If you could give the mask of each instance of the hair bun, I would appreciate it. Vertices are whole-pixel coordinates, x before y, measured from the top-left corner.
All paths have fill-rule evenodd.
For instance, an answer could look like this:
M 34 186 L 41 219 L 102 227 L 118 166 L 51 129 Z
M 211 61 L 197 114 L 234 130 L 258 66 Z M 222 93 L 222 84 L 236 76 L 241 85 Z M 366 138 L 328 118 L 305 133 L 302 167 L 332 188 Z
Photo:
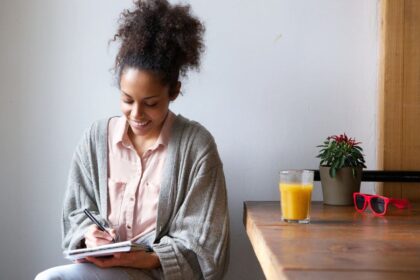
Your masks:
M 145 1 L 140 0 L 135 2 L 135 6 L 133 10 L 125 10 L 121 15 L 119 28 L 113 39 L 120 41 L 121 45 L 116 58 L 115 69 L 119 79 L 122 71 L 127 67 L 134 67 L 140 69 L 155 71 L 162 76 L 163 82 L 167 83 L 176 82 L 179 75 L 185 76 L 189 69 L 199 69 L 201 55 L 204 51 L 203 36 L 205 29 L 200 20 L 191 14 L 191 9 L 189 5 L 172 5 L 165 0 L 155 0 Z

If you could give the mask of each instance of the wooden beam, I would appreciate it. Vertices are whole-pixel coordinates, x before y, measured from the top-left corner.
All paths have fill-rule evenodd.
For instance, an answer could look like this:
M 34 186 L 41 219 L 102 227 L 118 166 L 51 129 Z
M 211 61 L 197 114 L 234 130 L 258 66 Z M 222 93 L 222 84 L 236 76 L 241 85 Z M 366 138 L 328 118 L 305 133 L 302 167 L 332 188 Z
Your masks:
M 380 67 L 379 71 L 378 122 L 378 169 L 387 170 L 420 170 L 420 35 L 420 0 L 381 0 Z M 393 197 L 405 197 L 415 200 L 420 200 L 420 183 L 415 186 L 396 183 L 386 183 L 377 187 L 377 192 Z
M 420 1 L 416 0 L 405 0 L 404 11 L 404 42 L 403 46 L 404 60 L 403 99 L 402 130 L 403 136 L 402 157 L 403 155 L 402 168 L 406 170 L 420 169 L 420 79 Z M 403 185 L 402 190 L 402 196 L 407 197 L 413 200 L 420 200 L 420 184 L 415 188 L 410 188 Z
M 403 57 L 404 5 L 404 0 L 384 0 L 380 2 L 381 4 L 381 27 L 379 85 L 379 119 L 378 169 L 387 170 L 398 170 L 402 169 L 402 105 L 403 77 L 403 71 L 404 61 Z M 401 184 L 397 183 L 390 183 L 382 185 L 384 187 L 377 190 L 384 195 L 395 197 L 401 197 Z

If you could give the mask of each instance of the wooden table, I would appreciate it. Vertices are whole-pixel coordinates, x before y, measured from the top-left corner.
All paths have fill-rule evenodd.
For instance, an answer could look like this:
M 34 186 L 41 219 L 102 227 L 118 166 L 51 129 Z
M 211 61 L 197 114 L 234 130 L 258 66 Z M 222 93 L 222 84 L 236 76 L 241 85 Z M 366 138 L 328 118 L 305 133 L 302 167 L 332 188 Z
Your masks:
M 420 204 L 415 204 L 411 210 L 406 209 L 400 210 L 391 206 L 389 215 L 382 217 L 375 217 L 369 211 L 362 214 L 356 212 L 352 206 L 327 206 L 320 202 L 312 202 L 311 219 L 311 224 L 293 224 L 281 222 L 280 201 L 260 202 L 249 201 L 244 203 L 244 224 L 251 243 L 267 279 L 349 279 L 353 280 L 376 279 L 420 279 Z

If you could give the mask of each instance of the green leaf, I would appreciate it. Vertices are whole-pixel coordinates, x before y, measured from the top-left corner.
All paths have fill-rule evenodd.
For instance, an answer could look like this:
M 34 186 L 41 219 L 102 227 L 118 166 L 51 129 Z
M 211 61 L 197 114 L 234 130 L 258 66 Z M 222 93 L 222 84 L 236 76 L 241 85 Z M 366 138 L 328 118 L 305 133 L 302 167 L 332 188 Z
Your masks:
M 337 172 L 340 168 L 347 167 L 354 167 L 361 166 L 365 167 L 365 161 L 363 153 L 362 154 L 363 149 L 357 144 L 361 144 L 350 137 L 347 138 L 337 137 L 333 135 L 332 138 L 324 140 L 322 145 L 318 145 L 317 147 L 320 148 L 319 152 L 317 156 L 320 160 L 320 165 L 330 166 L 329 172 L 331 177 L 335 177 Z
M 339 166 L 338 167 L 338 168 L 342 168 L 343 167 L 345 163 L 345 159 L 347 159 L 345 157 L 341 157 Z

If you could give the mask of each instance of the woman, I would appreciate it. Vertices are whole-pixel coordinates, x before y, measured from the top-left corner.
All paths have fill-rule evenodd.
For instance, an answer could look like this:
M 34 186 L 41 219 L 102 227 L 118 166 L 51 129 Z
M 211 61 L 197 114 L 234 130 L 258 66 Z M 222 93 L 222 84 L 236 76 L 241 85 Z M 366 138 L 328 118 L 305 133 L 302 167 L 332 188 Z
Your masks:
M 63 250 L 88 247 L 111 243 L 113 238 L 148 242 L 153 249 L 152 253 L 142 251 L 116 254 L 109 258 L 86 258 L 86 262 L 52 268 L 39 274 L 36 279 L 221 279 L 227 267 L 229 246 L 229 224 L 225 183 L 222 165 L 213 137 L 204 127 L 170 111 L 169 104 L 177 98 L 181 90 L 180 76 L 185 76 L 187 70 L 199 67 L 200 56 L 204 49 L 203 40 L 204 27 L 198 19 L 191 15 L 189 6 L 173 5 L 164 0 L 136 1 L 134 10 L 123 12 L 119 29 L 114 39 L 121 42 L 115 67 L 121 93 L 121 117 L 97 121 L 87 130 L 77 148 L 73 157 L 63 209 Z M 108 233 L 99 230 L 83 212 L 87 207 L 97 220 L 108 227 Z

